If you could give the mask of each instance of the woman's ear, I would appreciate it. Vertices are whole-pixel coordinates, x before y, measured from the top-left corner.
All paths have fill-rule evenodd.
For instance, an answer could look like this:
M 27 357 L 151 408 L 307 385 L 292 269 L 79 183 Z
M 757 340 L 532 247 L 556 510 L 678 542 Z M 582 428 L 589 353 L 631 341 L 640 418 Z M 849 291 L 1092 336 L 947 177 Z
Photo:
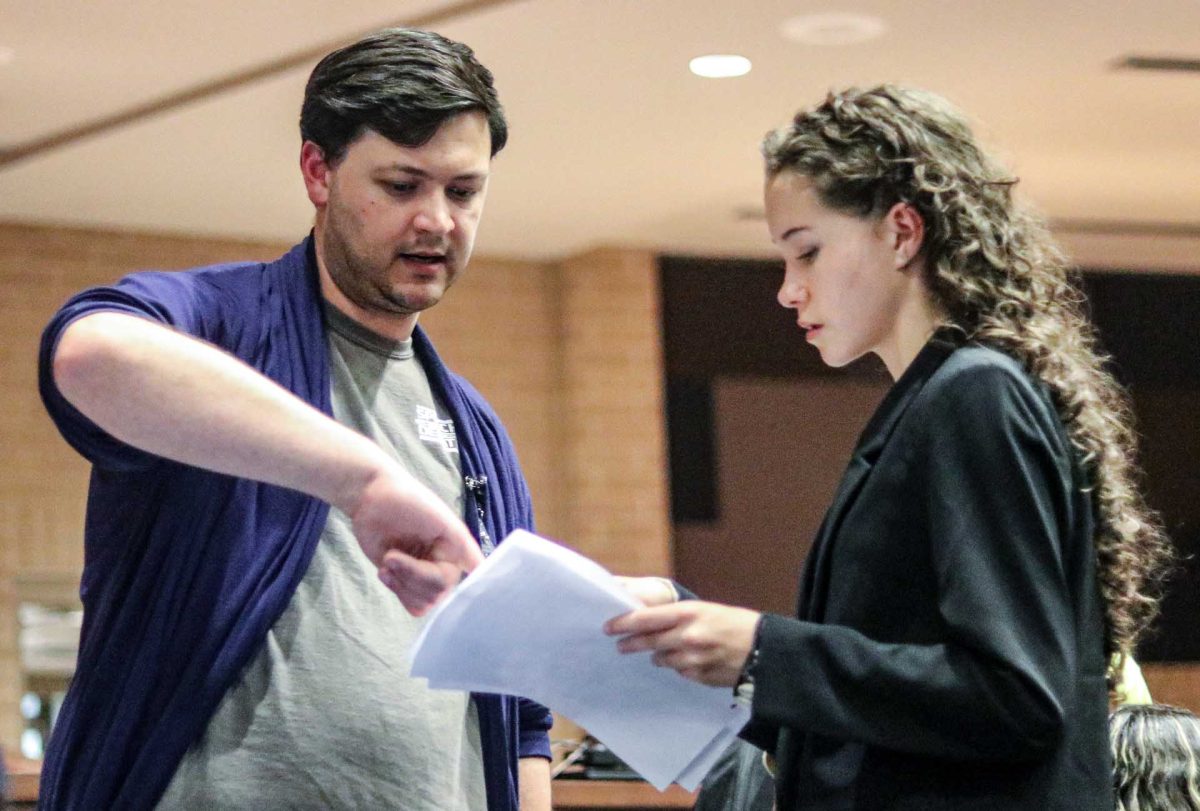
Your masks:
M 923 245 L 925 226 L 923 217 L 912 205 L 904 202 L 897 202 L 884 216 L 884 225 L 887 236 L 895 253 L 897 269 L 907 267 L 919 254 Z

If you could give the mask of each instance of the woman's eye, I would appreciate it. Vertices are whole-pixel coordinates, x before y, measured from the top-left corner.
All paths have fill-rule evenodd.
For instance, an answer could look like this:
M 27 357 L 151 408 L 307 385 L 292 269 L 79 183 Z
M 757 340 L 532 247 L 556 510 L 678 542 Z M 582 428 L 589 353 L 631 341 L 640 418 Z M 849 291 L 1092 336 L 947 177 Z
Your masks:
M 819 248 L 814 247 L 800 254 L 798 258 L 800 261 L 809 262 L 815 259 L 819 251 Z

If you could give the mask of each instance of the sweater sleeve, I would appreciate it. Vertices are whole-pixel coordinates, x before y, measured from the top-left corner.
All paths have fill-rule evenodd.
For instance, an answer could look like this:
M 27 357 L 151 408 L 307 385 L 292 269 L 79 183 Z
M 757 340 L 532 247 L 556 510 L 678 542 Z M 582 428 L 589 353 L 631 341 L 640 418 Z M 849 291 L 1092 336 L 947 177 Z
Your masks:
M 1063 562 L 1063 516 L 1070 479 L 1063 475 L 1065 449 L 1055 429 L 1057 419 L 1029 382 L 1011 369 L 981 366 L 957 374 L 908 418 L 917 424 L 909 483 L 924 517 L 942 630 L 931 644 L 896 644 L 872 639 L 853 628 L 768 615 L 763 625 L 753 710 L 757 721 L 906 752 L 958 759 L 1018 760 L 1036 757 L 1060 737 L 1072 682 L 1079 677 L 1072 603 Z
M 115 439 L 82 414 L 64 398 L 53 380 L 52 361 L 64 331 L 76 320 L 100 312 L 117 312 L 150 320 L 221 348 L 248 362 L 262 354 L 262 338 L 265 322 L 261 311 L 263 294 L 261 263 L 237 263 L 180 271 L 149 271 L 130 274 L 113 285 L 90 288 L 70 298 L 51 319 L 43 333 L 39 354 L 39 390 L 48 413 L 67 442 L 97 467 L 128 473 L 153 466 L 159 458 Z
M 187 274 L 148 272 L 129 275 L 114 285 L 90 288 L 70 298 L 51 319 L 43 333 L 39 353 L 39 390 L 47 411 L 65 440 L 79 453 L 98 467 L 127 472 L 148 468 L 154 464 L 157 457 L 117 440 L 77 410 L 60 392 L 53 378 L 53 358 L 64 332 L 76 320 L 100 312 L 116 312 L 143 318 L 192 334 L 201 332 L 202 318 L 197 305 L 198 301 L 186 279 Z
M 518 758 L 542 757 L 550 760 L 551 752 L 548 733 L 553 723 L 553 718 L 549 709 L 533 700 L 525 698 L 518 698 L 519 731 Z

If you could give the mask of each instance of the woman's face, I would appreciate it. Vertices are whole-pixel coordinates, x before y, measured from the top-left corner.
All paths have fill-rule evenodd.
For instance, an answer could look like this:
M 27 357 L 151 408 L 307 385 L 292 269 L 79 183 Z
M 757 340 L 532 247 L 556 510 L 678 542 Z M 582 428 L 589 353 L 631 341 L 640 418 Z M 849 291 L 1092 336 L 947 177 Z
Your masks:
M 771 238 L 785 260 L 785 277 L 777 297 L 782 306 L 796 310 L 798 324 L 828 366 L 841 367 L 872 351 L 881 357 L 895 378 L 927 338 L 930 326 L 911 323 L 915 313 L 928 311 L 923 281 L 910 265 L 920 244 L 919 216 L 910 208 L 899 204 L 881 218 L 864 219 L 838 212 L 821 203 L 807 178 L 786 170 L 767 180 L 765 192 L 765 211 Z M 901 217 L 917 217 L 917 234 L 905 234 Z M 914 329 L 920 330 L 919 343 L 911 347 L 916 339 Z

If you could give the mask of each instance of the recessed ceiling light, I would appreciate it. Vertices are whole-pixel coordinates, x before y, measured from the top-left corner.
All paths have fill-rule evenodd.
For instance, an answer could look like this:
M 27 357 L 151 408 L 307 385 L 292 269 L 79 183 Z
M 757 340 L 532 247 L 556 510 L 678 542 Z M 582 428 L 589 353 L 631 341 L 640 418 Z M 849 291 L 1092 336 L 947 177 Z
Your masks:
M 864 42 L 880 37 L 886 30 L 886 23 L 880 18 L 872 15 L 853 13 L 832 12 L 798 16 L 785 21 L 781 27 L 781 32 L 785 38 L 805 44 L 820 45 L 846 45 Z
M 689 61 L 689 69 L 696 75 L 708 78 L 724 78 L 740 76 L 748 73 L 751 69 L 751 63 L 749 59 L 740 55 L 718 54 L 698 56 Z
M 8 64 L 15 60 L 15 52 L 12 48 L 4 46 L 0 46 L 0 66 Z

